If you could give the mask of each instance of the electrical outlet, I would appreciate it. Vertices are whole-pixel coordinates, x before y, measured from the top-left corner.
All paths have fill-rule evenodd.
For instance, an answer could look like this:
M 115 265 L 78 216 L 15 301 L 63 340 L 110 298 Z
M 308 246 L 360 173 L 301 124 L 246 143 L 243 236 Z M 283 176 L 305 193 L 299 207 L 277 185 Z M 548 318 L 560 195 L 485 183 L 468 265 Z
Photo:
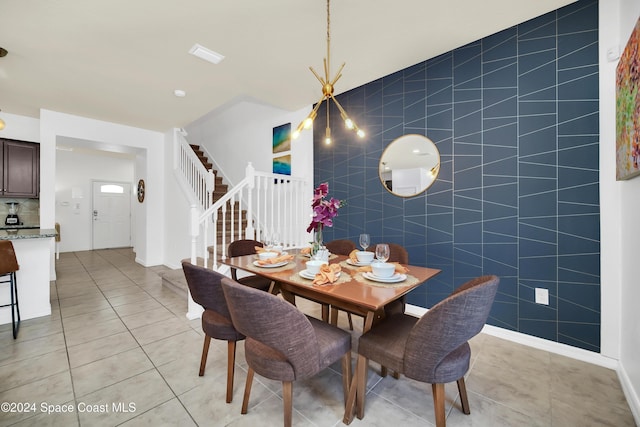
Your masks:
M 542 288 L 535 288 L 535 302 L 538 304 L 549 305 L 549 300 L 548 289 Z

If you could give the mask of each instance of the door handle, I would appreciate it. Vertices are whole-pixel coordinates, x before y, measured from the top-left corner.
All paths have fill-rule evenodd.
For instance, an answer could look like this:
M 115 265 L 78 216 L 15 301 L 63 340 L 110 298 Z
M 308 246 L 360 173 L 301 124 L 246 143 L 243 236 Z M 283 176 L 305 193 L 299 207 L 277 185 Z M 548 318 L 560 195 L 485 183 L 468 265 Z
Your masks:
M 97 210 L 93 210 L 93 214 L 94 220 L 97 220 L 98 215 L 98 211 Z

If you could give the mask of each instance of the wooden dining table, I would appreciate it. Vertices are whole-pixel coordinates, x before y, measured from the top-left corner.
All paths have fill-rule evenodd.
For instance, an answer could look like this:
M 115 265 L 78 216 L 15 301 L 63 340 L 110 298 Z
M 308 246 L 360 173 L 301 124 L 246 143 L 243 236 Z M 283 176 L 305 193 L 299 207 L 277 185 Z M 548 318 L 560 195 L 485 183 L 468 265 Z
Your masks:
M 351 264 L 347 256 L 332 254 L 329 260 L 330 264 L 339 263 L 341 268 L 340 276 L 333 284 L 314 285 L 312 279 L 299 275 L 306 270 L 306 263 L 310 258 L 297 250 L 288 250 L 289 254 L 293 255 L 293 259 L 286 264 L 278 267 L 260 266 L 258 262 L 258 256 L 254 254 L 224 259 L 223 264 L 270 279 L 279 289 L 286 300 L 295 304 L 295 295 L 323 304 L 323 320 L 329 320 L 334 326 L 337 322 L 337 308 L 364 317 L 363 333 L 371 328 L 375 319 L 384 316 L 384 306 L 400 298 L 438 274 L 441 270 L 410 265 L 404 265 L 408 270 L 403 281 L 395 283 L 384 283 L 370 280 L 359 270 L 360 266 Z M 331 319 L 328 319 L 330 306 L 332 310 Z
M 236 269 L 240 269 L 272 280 L 272 291 L 276 286 L 287 301 L 295 304 L 295 297 L 300 296 L 322 304 L 322 319 L 336 326 L 337 322 L 337 309 L 364 316 L 363 333 L 371 329 L 375 321 L 384 319 L 384 307 L 425 283 L 429 279 L 439 274 L 442 270 L 409 265 L 403 265 L 408 270 L 403 280 L 395 283 L 384 283 L 368 279 L 363 273 L 358 265 L 353 265 L 347 256 L 332 254 L 328 264 L 338 263 L 341 268 L 340 276 L 333 284 L 314 285 L 311 276 L 303 277 L 309 257 L 298 250 L 288 251 L 294 258 L 282 266 L 260 266 L 258 262 L 259 258 L 256 254 L 223 259 L 222 263 Z M 358 376 L 366 375 L 366 372 L 356 372 L 351 383 L 345 406 L 344 423 L 349 424 L 358 405 L 357 396 L 357 386 Z M 329 319 L 329 308 L 331 308 L 331 319 Z

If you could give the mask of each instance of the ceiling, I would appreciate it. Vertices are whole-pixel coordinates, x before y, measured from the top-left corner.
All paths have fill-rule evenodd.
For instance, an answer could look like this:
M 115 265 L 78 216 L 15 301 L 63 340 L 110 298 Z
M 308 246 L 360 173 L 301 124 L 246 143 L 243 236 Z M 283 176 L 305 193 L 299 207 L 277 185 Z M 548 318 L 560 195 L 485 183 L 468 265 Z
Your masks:
M 40 108 L 158 131 L 184 126 L 215 109 L 223 108 L 240 100 L 250 99 L 289 111 L 295 111 L 314 103 L 321 97 L 321 86 L 309 69 L 310 65 L 323 76 L 322 60 L 326 55 L 326 0 L 90 0 L 0 0 L 0 45 L 10 53 L 0 60 L 0 111 L 38 118 Z M 573 2 L 569 0 L 334 0 L 331 4 L 331 77 L 343 61 L 347 64 L 335 88 L 338 94 Z M 187 53 L 196 42 L 225 56 L 221 64 L 213 65 Z M 175 97 L 175 89 L 186 91 L 186 97 Z

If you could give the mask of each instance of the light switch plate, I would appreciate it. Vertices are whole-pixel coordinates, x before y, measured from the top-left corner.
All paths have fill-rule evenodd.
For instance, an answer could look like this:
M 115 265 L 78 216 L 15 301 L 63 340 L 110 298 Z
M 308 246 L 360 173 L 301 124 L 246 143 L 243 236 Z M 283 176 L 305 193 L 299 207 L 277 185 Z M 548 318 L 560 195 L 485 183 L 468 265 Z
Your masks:
M 535 301 L 536 303 L 545 305 L 549 305 L 549 300 L 548 289 L 542 288 L 535 288 Z

